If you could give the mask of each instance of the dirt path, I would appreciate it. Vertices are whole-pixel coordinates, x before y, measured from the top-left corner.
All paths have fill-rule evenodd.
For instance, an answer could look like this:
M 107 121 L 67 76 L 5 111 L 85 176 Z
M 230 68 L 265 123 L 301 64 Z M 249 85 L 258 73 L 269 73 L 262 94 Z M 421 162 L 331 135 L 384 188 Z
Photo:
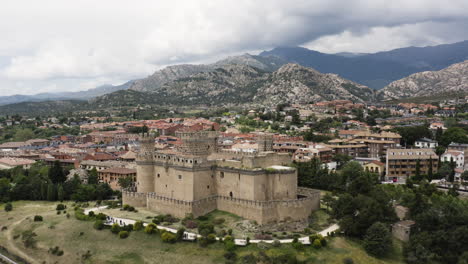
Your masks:
M 27 261 L 32 264 L 36 263 L 40 263 L 38 261 L 32 258 L 19 248 L 15 245 L 15 242 L 13 238 L 12 232 L 14 228 L 27 218 L 29 217 L 33 217 L 33 215 L 31 215 L 23 218 L 11 224 L 7 230 L 6 234 L 8 247 L 13 253 Z

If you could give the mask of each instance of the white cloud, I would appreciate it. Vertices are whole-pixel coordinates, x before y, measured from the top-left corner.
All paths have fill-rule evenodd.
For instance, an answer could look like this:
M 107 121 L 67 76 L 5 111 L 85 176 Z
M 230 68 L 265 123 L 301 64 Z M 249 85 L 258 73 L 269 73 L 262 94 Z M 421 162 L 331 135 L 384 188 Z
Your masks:
M 241 53 L 251 50 L 261 50 L 283 45 L 302 45 L 327 52 L 350 51 L 369 52 L 413 45 L 435 44 L 456 41 L 467 35 L 464 28 L 468 28 L 468 0 L 453 0 L 447 5 L 434 0 L 341 0 L 323 0 L 319 1 L 297 0 L 288 1 L 274 0 L 265 1 L 233 0 L 202 1 L 182 0 L 161 1 L 147 0 L 132 1 L 116 0 L 86 0 L 74 1 L 52 0 L 16 0 L 2 2 L 0 30 L 0 58 L 6 57 L 9 63 L 0 63 L 0 90 L 1 94 L 28 93 L 61 90 L 77 90 L 94 85 L 146 76 L 158 68 L 168 64 L 213 60 L 227 54 Z M 23 86 L 16 85 L 20 80 Z

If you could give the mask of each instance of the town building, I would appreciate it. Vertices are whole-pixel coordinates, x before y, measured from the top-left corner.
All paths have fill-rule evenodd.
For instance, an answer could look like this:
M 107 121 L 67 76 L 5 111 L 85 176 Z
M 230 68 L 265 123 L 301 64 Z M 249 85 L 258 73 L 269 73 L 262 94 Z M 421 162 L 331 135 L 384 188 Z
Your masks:
M 320 191 L 304 188 L 297 188 L 297 172 L 295 168 L 288 166 L 292 162 L 290 153 L 273 153 L 273 136 L 264 134 L 257 135 L 256 142 L 258 148 L 256 152 L 248 152 L 228 150 L 221 150 L 217 147 L 218 135 L 216 131 L 201 130 L 194 132 L 176 132 L 182 143 L 174 149 L 154 150 L 154 138 L 147 135 L 142 139 L 140 151 L 137 156 L 137 177 L 136 188 L 122 192 L 123 203 L 138 207 L 145 207 L 150 210 L 173 215 L 177 217 L 184 217 L 188 214 L 198 217 L 217 209 L 229 212 L 248 219 L 254 220 L 261 224 L 280 221 L 306 221 L 312 211 L 319 209 L 320 201 Z
M 432 165 L 432 170 L 434 173 L 437 171 L 438 161 L 438 157 L 432 149 L 388 149 L 386 157 L 386 178 L 388 181 L 399 182 L 405 182 L 410 176 L 414 176 L 416 173 L 416 166 L 419 161 L 420 174 L 428 174 Z
M 136 171 L 135 169 L 131 169 L 118 167 L 119 168 L 115 167 L 114 168 L 110 168 L 98 171 L 98 175 L 99 181 L 102 182 L 108 183 L 110 187 L 114 190 L 120 190 L 121 186 L 119 185 L 118 180 L 121 178 L 125 178 L 130 177 L 134 186 L 135 181 L 136 183 Z
M 5 158 L 0 158 L 0 169 L 11 169 L 19 166 L 23 168 L 24 169 L 29 169 L 35 162 L 34 160 L 18 158 L 4 157 Z
M 447 150 L 446 152 L 441 155 L 441 162 L 453 162 L 456 164 L 456 168 L 464 168 L 464 160 L 465 156 L 463 151 L 455 150 Z
M 427 138 L 424 137 L 424 138 L 419 139 L 415 141 L 415 147 L 420 148 L 429 148 L 434 149 L 438 146 L 438 142 L 435 140 L 434 140 Z

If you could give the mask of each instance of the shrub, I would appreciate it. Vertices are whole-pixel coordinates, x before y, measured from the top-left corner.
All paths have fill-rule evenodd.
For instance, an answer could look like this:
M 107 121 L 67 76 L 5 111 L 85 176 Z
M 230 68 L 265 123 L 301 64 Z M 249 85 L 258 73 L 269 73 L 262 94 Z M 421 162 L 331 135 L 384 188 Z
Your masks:
M 57 211 L 61 210 L 65 210 L 66 208 L 66 206 L 65 205 L 60 203 L 61 204 L 59 204 L 56 206 L 56 210 L 59 210 Z
M 187 220 L 186 222 L 185 220 L 185 227 L 190 229 L 194 229 L 198 227 L 198 223 L 195 221 L 191 220 Z
M 133 224 L 127 224 L 129 225 L 124 225 L 122 228 L 122 230 L 130 232 L 133 230 Z
M 231 261 L 235 261 L 237 257 L 237 254 L 235 252 L 229 251 L 225 253 L 224 256 L 225 259 Z
M 152 223 L 153 223 L 157 225 L 161 224 L 161 221 L 160 220 L 155 218 L 156 219 L 152 219 Z
M 201 223 L 198 227 L 198 231 L 200 235 L 204 236 L 208 236 L 209 234 L 213 234 L 214 232 L 214 226 L 212 224 L 208 223 Z
M 57 211 L 56 214 L 59 215 L 61 214 L 61 211 Z
M 94 228 L 98 230 L 102 230 L 104 228 L 104 224 L 102 220 L 96 220 L 93 226 Z
M 305 228 L 304 231 L 305 234 L 310 234 L 311 233 L 311 229 L 309 228 Z
M 138 231 L 142 229 L 143 229 L 143 225 L 142 221 L 136 221 L 133 227 L 134 232 L 135 231 Z
M 379 257 L 385 256 L 390 250 L 392 246 L 392 238 L 391 234 L 389 230 L 385 224 L 378 222 L 376 222 L 368 228 L 364 237 L 364 249 L 370 254 Z
M 35 215 L 34 218 L 34 222 L 38 222 L 43 221 L 43 217 L 39 215 Z
M 100 213 L 96 215 L 96 219 L 101 220 L 107 220 L 107 215 L 103 214 L 104 213 Z
M 89 217 L 94 217 L 95 215 L 94 211 L 90 211 L 88 214 Z
M 274 247 L 280 247 L 281 246 L 281 242 L 279 240 L 275 239 L 272 244 Z
M 229 241 L 225 241 L 224 243 L 224 247 L 226 251 L 231 252 L 229 251 L 234 251 L 236 249 L 236 245 L 235 245 L 234 241 L 230 240 Z
M 255 256 L 251 252 L 250 254 L 242 256 L 240 262 L 243 264 L 257 264 L 257 260 Z
M 162 241 L 166 243 L 175 243 L 177 240 L 176 235 L 172 233 L 166 231 L 162 233 L 161 236 Z
M 128 211 L 133 212 L 135 211 L 135 208 L 133 206 L 129 206 L 128 209 Z
M 293 242 L 292 244 L 293 248 L 295 248 L 297 250 L 302 250 L 304 246 L 303 245 L 302 243 L 298 242 Z
M 326 247 L 327 245 L 327 241 L 325 237 L 322 237 L 320 240 L 320 241 L 322 245 L 322 247 Z
M 144 231 L 144 232 L 148 234 L 152 234 L 157 233 L 157 226 L 153 223 L 148 224 L 145 228 Z
M 233 230 L 232 229 L 228 229 L 227 233 L 229 233 L 227 234 L 232 236 Z
M 202 221 L 207 221 L 208 219 L 208 217 L 206 216 L 199 216 L 197 219 L 197 220 Z
M 68 212 L 66 215 L 67 218 L 70 218 L 70 214 Z
M 130 205 L 126 204 L 124 204 L 122 208 L 124 208 L 122 209 L 128 211 L 130 207 Z
M 121 231 L 121 227 L 116 223 L 114 223 L 111 227 L 111 231 L 112 233 L 117 234 Z
M 342 262 L 344 263 L 342 264 L 354 264 L 354 260 L 351 258 L 344 258 Z
M 182 241 L 183 240 L 183 236 L 185 231 L 185 228 L 179 228 L 177 231 L 176 235 L 176 239 L 179 241 Z
M 230 241 L 234 241 L 234 238 L 231 236 L 228 235 L 224 237 L 223 241 L 225 242 Z
M 119 238 L 124 239 L 128 237 L 129 236 L 129 232 L 127 231 L 120 231 L 118 234 Z
M 227 234 L 226 230 L 222 229 L 218 231 L 217 234 L 218 237 L 223 237 L 227 235 Z
M 211 234 L 213 233 L 209 234 L 206 236 L 206 240 L 207 239 L 209 243 L 213 243 L 216 242 L 216 238 L 215 234 Z
M 6 203 L 4 207 L 4 209 L 7 213 L 8 212 L 13 210 L 13 207 L 11 203 Z
M 320 249 L 322 247 L 322 243 L 321 243 L 320 239 L 315 239 L 312 244 L 313 247 L 317 249 Z
M 216 225 L 220 225 L 224 223 L 225 221 L 225 219 L 223 218 L 217 218 L 213 220 L 213 224 Z
M 53 248 L 49 248 L 49 251 L 47 251 L 51 254 L 58 256 L 62 256 L 64 253 L 64 251 L 63 250 L 59 250 L 61 249 L 57 246 Z

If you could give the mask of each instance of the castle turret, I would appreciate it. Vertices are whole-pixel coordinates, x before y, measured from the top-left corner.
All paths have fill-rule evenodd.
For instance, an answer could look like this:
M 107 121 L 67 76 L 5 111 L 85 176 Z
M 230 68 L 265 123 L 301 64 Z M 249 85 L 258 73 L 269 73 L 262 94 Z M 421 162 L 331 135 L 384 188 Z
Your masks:
M 143 193 L 154 192 L 154 174 L 153 155 L 155 142 L 153 136 L 147 133 L 148 134 L 142 134 L 140 138 L 140 150 L 137 155 L 136 161 L 138 166 L 137 167 L 137 191 Z
M 177 132 L 176 135 L 178 137 L 182 140 L 182 145 L 178 149 L 181 153 L 191 155 L 198 156 L 202 157 L 210 155 L 212 153 L 217 151 L 217 143 L 218 133 L 215 131 L 198 131 L 196 132 Z
M 273 135 L 269 134 L 259 134 L 256 139 L 258 146 L 258 152 L 266 152 L 273 151 Z

